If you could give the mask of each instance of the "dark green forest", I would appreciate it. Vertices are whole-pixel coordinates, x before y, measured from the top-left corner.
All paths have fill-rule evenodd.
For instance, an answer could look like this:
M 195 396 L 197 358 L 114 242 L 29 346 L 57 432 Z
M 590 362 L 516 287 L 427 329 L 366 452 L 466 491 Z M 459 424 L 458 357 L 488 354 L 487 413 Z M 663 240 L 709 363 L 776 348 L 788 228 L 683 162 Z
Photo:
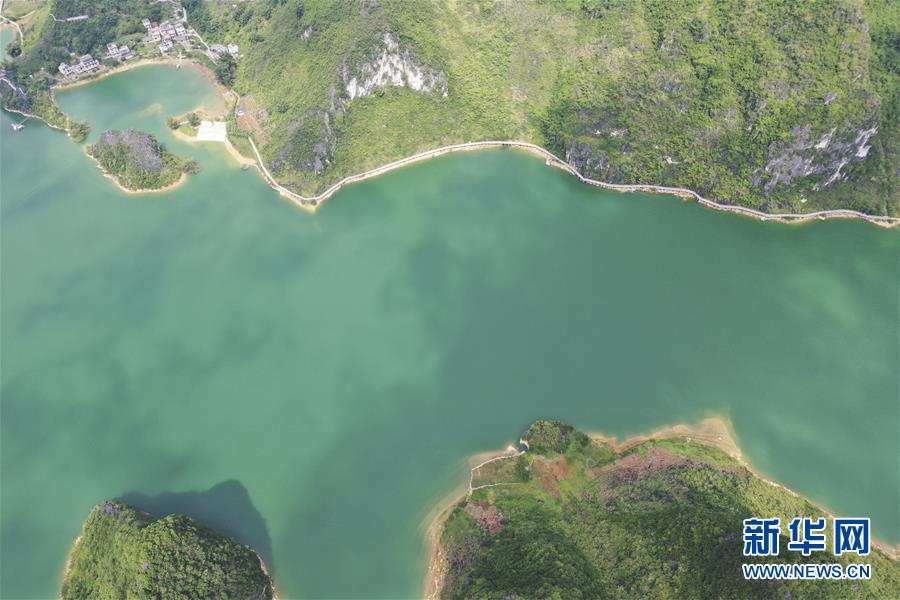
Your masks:
M 61 597 L 66 600 L 129 598 L 237 598 L 252 600 L 271 599 L 273 594 L 268 576 L 263 572 L 259 558 L 252 550 L 195 522 L 186 516 L 174 515 L 157 518 L 130 506 L 112 500 L 93 508 L 84 525 L 83 532 L 72 553 L 69 567 L 62 586 Z

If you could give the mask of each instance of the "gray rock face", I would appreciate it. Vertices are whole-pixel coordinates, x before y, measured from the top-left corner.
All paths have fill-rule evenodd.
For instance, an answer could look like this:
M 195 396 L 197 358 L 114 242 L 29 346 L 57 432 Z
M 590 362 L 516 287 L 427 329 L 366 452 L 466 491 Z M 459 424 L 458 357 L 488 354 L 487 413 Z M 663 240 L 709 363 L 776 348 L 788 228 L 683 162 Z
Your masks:
M 123 131 L 106 131 L 101 134 L 99 144 L 112 146 L 121 142 L 127 147 L 129 156 L 143 169 L 150 172 L 157 173 L 161 171 L 165 164 L 161 154 L 161 150 L 153 138 L 148 134 L 132 130 Z
M 762 169 L 758 169 L 753 173 L 752 182 L 755 186 L 760 187 L 767 193 L 771 193 L 778 185 L 786 185 L 796 178 L 813 177 L 818 176 L 821 180 L 816 183 L 813 189 L 817 190 L 825 188 L 844 178 L 842 171 L 843 167 L 850 162 L 864 160 L 870 148 L 869 141 L 878 131 L 877 126 L 866 124 L 839 132 L 837 127 L 813 136 L 811 127 L 809 124 L 791 129 L 791 139 L 782 146 L 770 148 L 767 161 Z
M 594 178 L 613 183 L 623 182 L 624 174 L 615 166 L 611 164 L 609 155 L 605 152 L 599 151 L 584 143 L 574 142 L 567 148 L 565 157 L 565 161 L 581 173 Z
M 292 165 L 304 171 L 321 175 L 331 162 L 336 142 L 336 136 L 333 126 L 338 116 L 347 111 L 353 99 L 372 95 L 377 89 L 391 86 L 406 87 L 421 93 L 440 93 L 447 96 L 448 87 L 443 73 L 429 68 L 416 61 L 409 49 L 402 49 L 391 34 L 384 33 L 381 44 L 373 50 L 372 58 L 351 69 L 345 64 L 337 71 L 335 84 L 330 87 L 327 105 L 318 110 L 308 111 L 288 127 L 290 139 L 271 163 L 272 172 L 276 172 L 285 165 Z M 378 8 L 373 4 L 369 9 Z
M 383 45 L 372 60 L 358 67 L 355 74 L 351 76 L 346 67 L 342 70 L 342 78 L 347 95 L 351 102 L 354 98 L 371 95 L 376 88 L 389 86 L 407 87 L 415 91 L 426 93 L 438 90 L 444 97 L 449 93 L 444 73 L 429 68 L 416 62 L 407 48 L 401 50 L 399 44 L 390 33 L 384 33 Z

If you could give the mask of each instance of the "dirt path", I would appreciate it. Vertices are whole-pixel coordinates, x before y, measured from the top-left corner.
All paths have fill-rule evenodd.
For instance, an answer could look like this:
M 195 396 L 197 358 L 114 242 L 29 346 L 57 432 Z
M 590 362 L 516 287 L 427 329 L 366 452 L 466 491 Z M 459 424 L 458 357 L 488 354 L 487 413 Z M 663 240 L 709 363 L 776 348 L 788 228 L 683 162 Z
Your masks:
M 649 440 L 682 439 L 690 443 L 695 443 L 720 449 L 749 470 L 753 475 L 770 485 L 780 488 L 797 497 L 804 497 L 770 478 L 745 460 L 736 441 L 736 437 L 730 422 L 722 418 L 715 417 L 705 419 L 694 425 L 680 424 L 664 427 L 647 434 L 633 436 L 620 441 L 617 437 L 591 432 L 588 437 L 598 442 L 609 444 L 616 452 L 620 453 Z M 508 448 L 503 451 L 484 453 L 472 457 L 469 462 L 470 468 L 467 484 L 459 486 L 453 493 L 443 499 L 436 510 L 432 511 L 426 533 L 429 551 L 429 557 L 423 596 L 428 600 L 436 599 L 443 586 L 446 569 L 440 539 L 445 523 L 456 506 L 471 495 L 473 472 L 478 468 L 493 461 L 518 455 L 513 448 Z M 900 545 L 895 546 L 873 539 L 871 544 L 894 560 L 900 560 Z M 812 503 L 833 519 L 834 513 L 816 503 Z

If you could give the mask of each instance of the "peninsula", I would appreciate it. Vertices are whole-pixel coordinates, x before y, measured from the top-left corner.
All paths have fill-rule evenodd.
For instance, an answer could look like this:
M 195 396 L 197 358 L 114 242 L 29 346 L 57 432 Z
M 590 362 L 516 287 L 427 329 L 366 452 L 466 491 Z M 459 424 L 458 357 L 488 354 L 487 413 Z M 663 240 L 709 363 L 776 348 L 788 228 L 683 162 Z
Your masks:
M 258 555 L 252 550 L 184 516 L 174 515 L 158 518 L 131 506 L 114 501 L 108 501 L 94 507 L 84 524 L 83 532 L 76 542 L 70 555 L 61 591 L 63 600 L 91 598 L 184 598 L 191 597 L 269 600 L 273 599 L 273 586 Z
M 782 539 L 780 555 L 764 560 L 742 556 L 742 520 L 754 517 L 780 517 L 783 524 L 796 517 L 832 517 L 805 499 L 754 474 L 742 461 L 725 428 L 711 420 L 698 429 L 677 427 L 622 443 L 607 438 L 586 435 L 558 421 L 537 421 L 522 435 L 519 451 L 508 451 L 475 465 L 465 495 L 446 508 L 431 527 L 433 550 L 426 589 L 427 598 L 512 597 L 661 597 L 684 598 L 725 597 L 833 597 L 895 597 L 900 589 L 900 563 L 877 548 L 864 558 L 819 553 L 808 556 L 786 550 L 787 539 Z M 743 578 L 741 564 L 751 562 L 846 563 L 854 561 L 872 564 L 872 579 L 855 581 L 749 581 Z
M 111 130 L 102 133 L 98 141 L 87 147 L 87 152 L 98 164 L 107 176 L 113 179 L 119 187 L 128 192 L 139 192 L 160 191 L 171 188 L 183 182 L 189 173 L 198 173 L 199 167 L 194 160 L 181 158 L 169 152 L 150 134 L 132 130 Z

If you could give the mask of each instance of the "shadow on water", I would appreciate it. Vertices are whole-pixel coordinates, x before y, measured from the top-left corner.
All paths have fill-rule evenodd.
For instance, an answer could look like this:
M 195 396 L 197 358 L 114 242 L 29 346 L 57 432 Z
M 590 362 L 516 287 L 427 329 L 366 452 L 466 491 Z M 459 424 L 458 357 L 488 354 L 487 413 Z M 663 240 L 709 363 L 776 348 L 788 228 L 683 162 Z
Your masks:
M 252 548 L 260 555 L 270 569 L 274 569 L 273 562 L 272 546 L 266 522 L 262 515 L 253 504 L 245 487 L 239 482 L 232 479 L 218 484 L 205 491 L 180 493 L 166 492 L 155 495 L 150 495 L 139 492 L 125 492 L 117 500 L 137 507 L 160 517 L 171 514 L 180 514 L 188 516 L 203 524 Z

